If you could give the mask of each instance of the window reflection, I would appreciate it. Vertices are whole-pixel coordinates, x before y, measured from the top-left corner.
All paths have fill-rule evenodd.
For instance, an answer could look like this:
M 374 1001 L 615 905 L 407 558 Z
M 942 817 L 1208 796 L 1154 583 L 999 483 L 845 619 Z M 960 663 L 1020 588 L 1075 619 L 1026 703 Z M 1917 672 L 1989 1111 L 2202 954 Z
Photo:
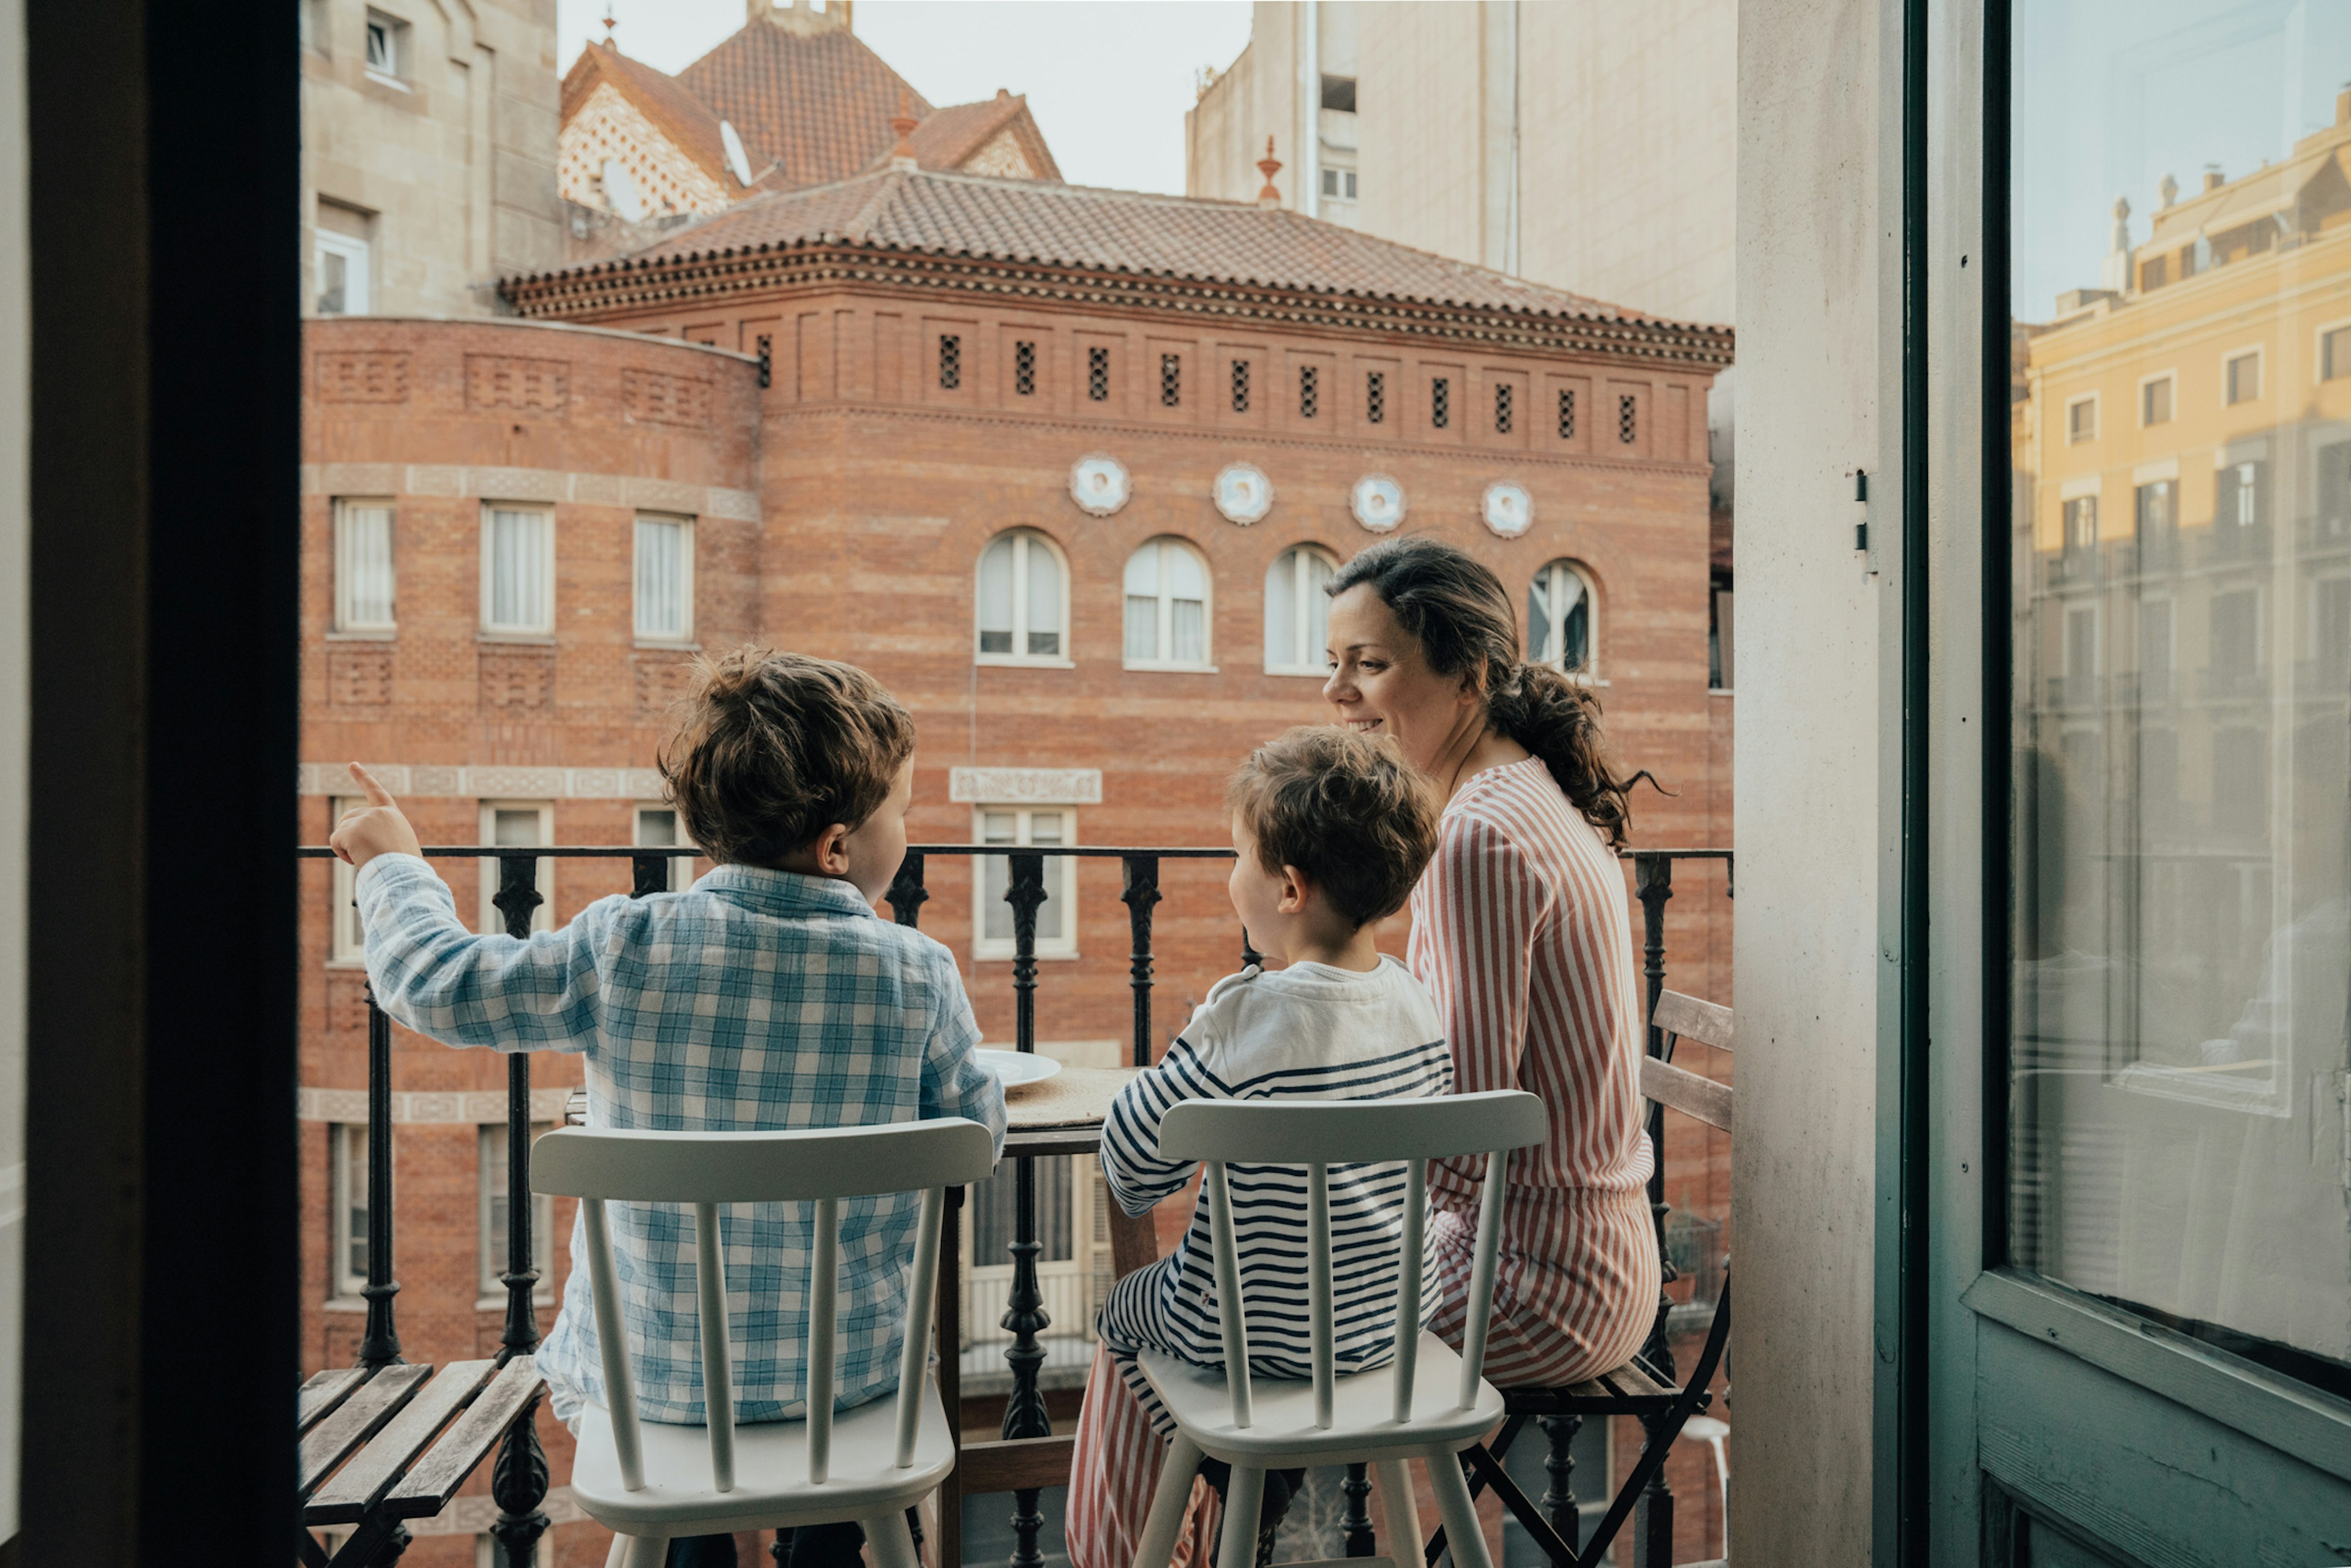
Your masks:
M 2013 230 L 2012 953 L 2009 1239 L 2013 1261 L 2328 1382 L 2351 1362 L 2351 7 L 2295 7 L 2268 30 L 2219 3 L 2148 12 L 2116 0 L 2023 0 L 2016 11 Z

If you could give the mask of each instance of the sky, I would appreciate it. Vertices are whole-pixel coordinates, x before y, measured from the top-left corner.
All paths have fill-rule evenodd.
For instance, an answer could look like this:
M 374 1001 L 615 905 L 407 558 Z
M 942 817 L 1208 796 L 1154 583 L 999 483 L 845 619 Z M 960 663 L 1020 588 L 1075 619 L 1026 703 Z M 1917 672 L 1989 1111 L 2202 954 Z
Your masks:
M 1182 194 L 1185 183 L 1184 114 L 1195 101 L 1195 77 L 1202 67 L 1226 68 L 1248 43 L 1251 6 L 1243 0 L 857 0 L 854 31 L 935 106 L 991 98 L 998 88 L 1028 95 L 1029 106 L 1067 182 Z M 745 25 L 745 0 L 611 0 L 615 43 L 625 53 L 673 74 Z M 589 39 L 603 37 L 604 0 L 558 0 L 558 59 L 567 70 Z

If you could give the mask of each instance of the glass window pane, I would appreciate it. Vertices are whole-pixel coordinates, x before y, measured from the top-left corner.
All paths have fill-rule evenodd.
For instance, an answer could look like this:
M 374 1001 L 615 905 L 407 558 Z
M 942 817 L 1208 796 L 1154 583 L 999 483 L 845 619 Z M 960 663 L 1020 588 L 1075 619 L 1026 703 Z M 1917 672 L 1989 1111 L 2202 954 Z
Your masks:
M 1012 911 L 1005 899 L 1009 884 L 1009 861 L 1004 856 L 987 856 L 982 862 L 983 884 L 982 890 L 983 936 L 988 940 L 1009 942 L 1014 936 Z M 999 842 L 1009 841 L 991 836 L 982 841 Z
M 687 526 L 680 522 L 640 518 L 636 525 L 636 635 L 650 638 L 683 638 L 688 632 L 688 592 Z
M 2351 120 L 2335 99 L 2351 51 L 2351 11 L 2340 6 L 2237 10 L 2215 0 L 2173 7 L 2019 0 L 2014 20 L 2011 208 L 2014 368 L 2010 855 L 2011 936 L 2006 1199 L 2011 1261 L 2294 1371 L 2276 1348 L 2351 1363 L 2351 1252 L 2341 1161 L 2351 979 L 2351 684 L 2340 646 L 2351 601 L 2351 530 L 2329 520 L 2351 506 L 2334 458 L 2351 414 L 2350 360 L 2333 342 L 2351 261 L 2325 227 Z M 2134 510 L 2099 518 L 2099 495 Z
M 549 628 L 547 546 L 550 519 L 543 513 L 498 509 L 492 511 L 490 563 L 491 580 L 489 624 L 493 630 L 532 632 Z
M 392 509 L 390 506 L 345 503 L 340 510 L 336 525 L 336 622 L 339 630 L 370 630 L 388 628 L 393 623 Z
M 1010 535 L 998 538 L 984 551 L 978 568 L 977 609 L 981 653 L 1011 653 L 1012 650 L 1015 540 Z
M 1155 660 L 1158 658 L 1158 598 L 1129 595 L 1124 601 L 1123 628 L 1123 656 L 1130 660 Z
M 1301 551 L 1299 559 L 1307 612 L 1301 663 L 1318 669 L 1324 664 L 1328 641 L 1329 597 L 1325 589 L 1334 574 L 1333 564 L 1319 554 L 1311 551 Z
M 1205 605 L 1197 600 L 1177 599 L 1171 602 L 1171 639 L 1170 660 L 1181 663 L 1200 663 L 1206 660 L 1206 622 Z
M 1285 667 L 1301 664 L 1299 632 L 1299 602 L 1296 573 L 1302 553 L 1292 550 L 1279 557 L 1269 569 L 1264 587 L 1265 626 L 1265 661 L 1270 667 Z
M 1205 600 L 1207 595 L 1207 576 L 1201 559 L 1187 547 L 1169 540 L 1161 547 L 1167 590 L 1171 596 L 1180 599 Z
M 1124 569 L 1123 590 L 1127 596 L 1155 597 L 1159 591 L 1160 573 L 1160 547 L 1155 542 L 1142 547 L 1129 556 Z
M 1050 549 L 1040 541 L 1029 540 L 1026 553 L 1028 559 L 1028 628 L 1033 643 L 1040 634 L 1056 635 L 1056 647 L 1043 652 L 1058 651 L 1058 634 L 1061 622 L 1061 585 L 1060 562 Z

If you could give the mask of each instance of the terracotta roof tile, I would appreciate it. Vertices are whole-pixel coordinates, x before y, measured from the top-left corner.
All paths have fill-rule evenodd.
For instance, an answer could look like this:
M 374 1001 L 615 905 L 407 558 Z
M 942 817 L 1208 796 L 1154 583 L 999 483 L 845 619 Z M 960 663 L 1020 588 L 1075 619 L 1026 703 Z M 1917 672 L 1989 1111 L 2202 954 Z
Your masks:
M 844 28 L 804 33 L 754 20 L 679 73 L 674 84 L 705 106 L 707 113 L 731 121 L 746 144 L 757 181 L 804 188 L 846 178 L 886 156 L 895 139 L 888 124 L 905 93 L 917 118 L 928 115 L 933 108 L 861 40 Z
M 885 170 L 828 186 L 756 196 L 675 232 L 628 258 L 639 264 L 831 240 L 898 249 L 1043 263 L 1307 290 L 1586 317 L 1636 319 L 1614 305 L 1423 252 L 1290 211 L 1225 202 L 949 173 Z
M 567 122 L 599 85 L 609 82 L 631 100 L 664 135 L 731 192 L 741 189 L 726 158 L 718 116 L 671 77 L 602 43 L 590 41 L 564 78 L 560 118 Z
M 908 141 L 921 167 L 940 172 L 955 172 L 1008 126 L 1012 128 L 1039 179 L 1060 181 L 1060 171 L 1027 109 L 1026 97 L 1000 91 L 995 99 L 938 108 L 920 121 Z

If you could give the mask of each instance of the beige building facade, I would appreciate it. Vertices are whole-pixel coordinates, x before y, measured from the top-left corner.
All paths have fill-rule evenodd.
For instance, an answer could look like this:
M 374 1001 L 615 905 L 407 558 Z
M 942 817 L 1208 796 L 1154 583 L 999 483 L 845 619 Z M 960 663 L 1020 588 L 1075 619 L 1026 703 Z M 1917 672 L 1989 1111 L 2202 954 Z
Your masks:
M 563 253 L 555 162 L 560 88 L 555 67 L 556 6 L 547 0 L 301 0 L 303 314 L 474 316 L 497 312 L 495 278 L 552 266 Z

